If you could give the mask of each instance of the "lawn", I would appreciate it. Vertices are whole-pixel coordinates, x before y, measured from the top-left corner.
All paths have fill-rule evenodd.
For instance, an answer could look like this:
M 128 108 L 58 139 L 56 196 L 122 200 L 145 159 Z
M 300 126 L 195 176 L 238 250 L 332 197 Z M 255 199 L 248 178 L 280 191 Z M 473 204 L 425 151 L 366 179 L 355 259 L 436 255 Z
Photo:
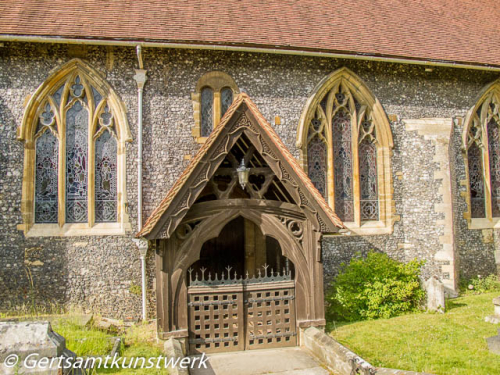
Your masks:
M 495 336 L 500 326 L 485 322 L 484 318 L 493 313 L 492 299 L 500 294 L 496 292 L 479 295 L 469 295 L 448 301 L 446 314 L 416 313 L 393 318 L 334 325 L 330 326 L 332 337 L 362 357 L 375 366 L 426 372 L 439 375 L 466 374 L 473 375 L 500 374 L 500 355 L 489 353 L 485 338 Z
M 70 318 L 53 323 L 53 330 L 66 338 L 66 343 L 67 347 L 81 357 L 90 356 L 105 356 L 110 354 L 114 343 L 114 338 L 118 336 L 123 338 L 125 346 L 121 352 L 121 356 L 127 358 L 136 357 L 143 357 L 147 359 L 151 357 L 158 357 L 162 352 L 162 346 L 156 342 L 155 329 L 155 324 L 146 325 L 142 324 L 127 328 L 127 330 L 117 335 L 113 335 L 91 327 L 83 327 L 76 322 L 72 322 Z M 163 375 L 168 374 L 168 370 L 164 369 L 102 369 L 96 369 L 96 374 L 114 374 Z

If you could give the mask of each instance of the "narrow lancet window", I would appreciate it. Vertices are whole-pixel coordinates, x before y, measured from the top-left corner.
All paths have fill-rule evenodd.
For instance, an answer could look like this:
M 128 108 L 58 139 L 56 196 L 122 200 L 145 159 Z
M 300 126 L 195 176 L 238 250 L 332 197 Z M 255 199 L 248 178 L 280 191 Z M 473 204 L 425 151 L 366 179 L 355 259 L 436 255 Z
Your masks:
M 350 222 L 354 220 L 353 189 L 353 174 L 352 141 L 351 116 L 345 109 L 341 107 L 334 116 L 332 120 L 332 140 L 334 159 L 334 178 L 335 200 L 335 211 L 341 220 Z
M 484 190 L 482 156 L 481 150 L 475 143 L 468 149 L 468 159 L 469 177 L 471 200 L 471 218 L 485 218 L 485 199 Z
M 214 101 L 213 103 L 214 95 L 212 88 L 204 87 L 201 92 L 201 137 L 208 137 L 213 129 L 213 109 Z
M 500 137 L 499 135 L 500 131 L 499 124 L 493 117 L 488 124 L 488 137 L 489 159 L 490 170 L 491 192 L 491 197 L 492 217 L 500 217 Z
M 110 131 L 104 131 L 100 137 L 96 140 L 95 163 L 95 222 L 113 222 L 117 220 L 117 166 L 116 162 L 117 148 L 116 140 Z
M 309 144 L 308 151 L 308 166 L 309 176 L 311 180 L 314 185 L 325 199 L 327 199 L 327 145 L 322 141 L 318 135 L 315 135 Z
M 366 139 L 361 142 L 359 148 L 360 192 L 361 214 L 361 221 L 379 220 L 379 215 L 377 169 L 376 147 L 374 143 Z
M 36 141 L 35 185 L 35 223 L 58 223 L 58 155 L 59 153 L 58 140 L 50 130 L 41 128 L 43 132 Z
M 221 90 L 221 118 L 222 118 L 229 108 L 233 101 L 233 92 L 231 88 L 226 87 Z
M 76 100 L 66 114 L 66 222 L 71 223 L 76 223 L 87 222 L 87 214 L 88 166 L 88 111 L 82 104 L 80 100 Z

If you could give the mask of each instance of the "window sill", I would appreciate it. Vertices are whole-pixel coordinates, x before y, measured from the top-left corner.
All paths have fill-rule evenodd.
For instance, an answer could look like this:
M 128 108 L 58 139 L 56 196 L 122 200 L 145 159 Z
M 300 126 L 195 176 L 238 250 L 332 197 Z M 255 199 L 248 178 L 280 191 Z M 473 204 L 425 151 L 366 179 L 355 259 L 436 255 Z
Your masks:
M 342 235 L 347 236 L 360 236 L 379 235 L 383 235 L 392 234 L 393 230 L 393 225 L 388 225 L 382 221 L 372 221 L 368 222 L 362 222 L 361 226 L 357 226 L 355 222 L 344 222 L 344 224 L 348 229 L 343 231 Z M 338 235 L 325 235 L 325 237 L 338 237 Z
M 27 232 L 24 225 L 19 225 L 18 229 L 25 231 L 25 237 L 60 237 L 83 236 L 97 236 L 120 235 L 124 235 L 131 232 L 131 227 L 130 223 L 100 223 L 96 224 L 92 227 L 90 227 L 85 223 L 80 223 L 76 224 L 66 224 L 61 227 L 57 224 L 35 224 L 31 226 Z
M 500 229 L 500 218 L 494 218 L 490 219 L 484 218 L 474 218 L 469 220 L 468 221 L 468 228 L 471 229 Z

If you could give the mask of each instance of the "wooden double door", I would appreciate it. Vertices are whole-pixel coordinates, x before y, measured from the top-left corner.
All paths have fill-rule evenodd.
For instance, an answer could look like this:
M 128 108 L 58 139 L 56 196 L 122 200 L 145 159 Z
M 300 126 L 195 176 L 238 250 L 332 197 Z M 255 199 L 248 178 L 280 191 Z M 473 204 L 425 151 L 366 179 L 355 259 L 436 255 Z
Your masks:
M 264 277 L 248 277 L 244 279 L 230 279 L 214 280 L 206 285 L 199 285 L 195 282 L 188 289 L 189 341 L 189 349 L 192 354 L 284 347 L 297 345 L 297 339 L 295 309 L 295 292 L 294 281 L 290 279 L 290 274 L 282 273 Z

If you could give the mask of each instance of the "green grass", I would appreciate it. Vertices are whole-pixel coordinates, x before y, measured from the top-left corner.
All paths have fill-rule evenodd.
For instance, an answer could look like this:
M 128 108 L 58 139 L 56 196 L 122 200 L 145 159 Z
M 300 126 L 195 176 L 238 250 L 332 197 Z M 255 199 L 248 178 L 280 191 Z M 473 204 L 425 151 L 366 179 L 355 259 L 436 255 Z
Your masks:
M 52 325 L 53 330 L 65 338 L 67 348 L 73 351 L 79 356 L 99 356 L 109 354 L 111 351 L 114 343 L 112 339 L 114 337 L 107 333 L 91 327 L 83 327 L 74 322 L 70 320 L 62 320 L 58 321 Z
M 136 357 L 143 357 L 147 359 L 153 357 L 157 357 L 162 354 L 162 346 L 156 342 L 155 324 L 144 325 L 146 324 L 139 324 L 128 329 L 124 335 L 125 347 L 120 355 L 127 358 Z M 142 369 L 139 368 L 135 369 L 99 369 L 97 374 L 123 374 L 152 375 L 164 375 L 168 374 L 168 370 L 164 369 Z M 130 363 L 127 359 L 126 364 Z
M 66 339 L 66 347 L 80 357 L 105 357 L 111 353 L 116 337 L 122 337 L 124 344 L 119 356 L 127 358 L 126 362 L 128 366 L 129 358 L 145 357 L 147 366 L 147 360 L 152 357 L 157 357 L 163 353 L 163 347 L 156 339 L 156 327 L 154 323 L 148 324 L 138 324 L 127 328 L 121 332 L 111 334 L 98 329 L 93 326 L 83 326 L 77 316 L 77 312 L 59 315 L 49 314 L 39 310 L 33 314 L 29 311 L 25 310 L 0 314 L 0 319 L 15 318 L 21 320 L 51 320 L 52 329 Z M 168 369 L 127 369 L 123 368 L 117 369 L 107 369 L 101 368 L 96 370 L 95 374 L 124 374 L 147 375 L 168 375 Z
M 69 320 L 65 319 L 56 322 L 53 326 L 53 330 L 66 338 L 66 344 L 69 349 L 76 353 L 78 357 L 93 356 L 104 356 L 109 355 L 112 349 L 114 342 L 113 338 L 117 336 L 124 338 L 124 346 L 121 352 L 121 357 L 144 357 L 146 360 L 151 357 L 157 357 L 162 353 L 162 349 L 161 345 L 156 343 L 155 328 L 154 324 L 140 324 L 129 328 L 124 332 L 117 335 L 112 335 L 92 327 L 83 327 Z M 164 369 L 127 369 L 123 368 L 117 369 L 109 369 L 101 368 L 96 370 L 96 374 L 111 374 L 164 375 L 168 374 L 168 370 Z M 127 366 L 129 362 L 127 358 L 126 362 Z
M 492 299 L 498 296 L 498 292 L 479 295 L 470 295 L 447 301 L 447 310 L 445 314 L 420 313 L 406 315 L 394 318 L 358 322 L 332 327 L 331 335 L 338 341 L 349 348 L 375 366 L 427 372 L 439 375 L 467 374 L 482 375 L 500 373 L 500 355 L 489 353 L 485 338 L 495 336 L 500 327 L 484 321 L 485 316 L 493 314 Z

